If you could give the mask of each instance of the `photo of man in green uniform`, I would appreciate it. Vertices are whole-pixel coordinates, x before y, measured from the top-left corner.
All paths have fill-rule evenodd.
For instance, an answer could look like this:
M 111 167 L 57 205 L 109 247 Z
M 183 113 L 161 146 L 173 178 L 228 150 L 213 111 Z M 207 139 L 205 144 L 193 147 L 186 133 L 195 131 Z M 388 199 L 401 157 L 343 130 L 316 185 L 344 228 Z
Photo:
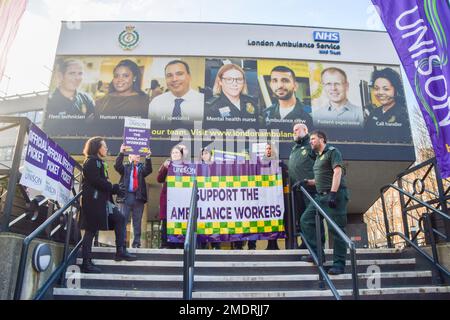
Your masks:
M 314 180 L 307 180 L 307 185 L 316 185 L 317 193 L 315 200 L 319 205 L 340 228 L 345 232 L 345 228 L 347 223 L 347 214 L 348 194 L 344 177 L 345 171 L 342 155 L 340 151 L 336 148 L 327 144 L 327 138 L 324 132 L 318 130 L 312 132 L 310 136 L 310 143 L 317 156 L 313 167 L 314 175 Z M 301 227 L 307 242 L 309 243 L 314 251 L 317 251 L 316 234 L 316 224 L 315 220 L 316 208 L 311 202 L 301 218 Z M 334 275 L 342 274 L 345 268 L 346 248 L 346 243 L 336 233 L 334 229 L 330 227 L 329 229 L 334 238 L 334 246 L 333 265 L 328 271 L 329 274 Z M 312 256 L 303 256 L 302 261 L 312 262 Z M 322 249 L 323 251 L 324 238 L 322 236 Z M 321 257 L 325 257 L 324 251 Z

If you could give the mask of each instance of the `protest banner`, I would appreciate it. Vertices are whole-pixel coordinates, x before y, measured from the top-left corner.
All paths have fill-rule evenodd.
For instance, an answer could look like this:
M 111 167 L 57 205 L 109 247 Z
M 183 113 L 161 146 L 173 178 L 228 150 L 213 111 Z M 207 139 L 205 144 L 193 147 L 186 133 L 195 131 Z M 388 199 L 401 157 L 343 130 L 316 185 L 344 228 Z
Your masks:
M 272 240 L 285 237 L 283 188 L 281 171 L 280 167 L 274 166 L 270 171 L 258 164 L 214 164 L 210 165 L 198 164 L 192 164 L 170 165 L 167 180 L 168 193 L 167 206 L 167 226 L 168 242 L 183 242 L 186 231 L 189 214 L 189 208 L 192 191 L 193 181 L 197 178 L 198 186 L 198 218 L 197 231 L 200 241 Z
M 135 154 L 146 155 L 149 151 L 150 128 L 151 122 L 149 119 L 140 119 L 136 118 L 126 117 L 124 120 L 124 132 L 123 141 L 124 145 L 128 147 L 126 151 L 127 154 Z
M 19 184 L 39 191 L 44 191 L 46 185 L 47 167 L 47 154 L 48 138 L 46 134 L 35 125 L 31 124 L 28 137 L 28 144 L 24 163 L 24 167 Z

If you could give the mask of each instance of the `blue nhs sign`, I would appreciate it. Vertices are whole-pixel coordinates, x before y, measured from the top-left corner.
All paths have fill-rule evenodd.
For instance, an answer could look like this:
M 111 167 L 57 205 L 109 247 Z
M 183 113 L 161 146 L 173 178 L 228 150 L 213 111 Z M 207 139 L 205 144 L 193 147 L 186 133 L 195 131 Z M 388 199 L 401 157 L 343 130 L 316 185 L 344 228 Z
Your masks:
M 339 32 L 335 32 L 319 31 L 314 31 L 313 34 L 314 41 L 327 42 L 336 42 L 334 43 L 340 42 L 340 37 Z

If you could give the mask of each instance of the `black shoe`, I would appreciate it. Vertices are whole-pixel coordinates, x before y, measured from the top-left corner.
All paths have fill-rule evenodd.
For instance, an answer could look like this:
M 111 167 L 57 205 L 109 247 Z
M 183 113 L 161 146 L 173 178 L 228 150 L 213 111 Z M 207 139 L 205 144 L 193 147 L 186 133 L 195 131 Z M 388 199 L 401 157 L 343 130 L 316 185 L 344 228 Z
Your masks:
M 95 265 L 92 260 L 93 259 L 88 259 L 87 262 L 88 265 L 96 266 Z
M 142 246 L 139 244 L 132 244 L 132 248 L 139 248 Z
M 123 261 L 121 260 L 129 261 L 133 261 L 137 260 L 137 256 L 129 253 L 127 252 L 126 248 L 120 247 L 116 249 L 118 250 L 117 251 L 115 257 L 115 261 Z
M 85 262 L 83 259 L 83 264 L 81 265 L 81 269 L 82 273 L 102 273 L 102 270 L 98 267 L 93 264 L 90 258 Z
M 332 267 L 328 270 L 328 274 L 331 275 L 338 275 L 343 274 L 345 269 L 343 268 L 345 267 L 338 266 L 334 266 Z

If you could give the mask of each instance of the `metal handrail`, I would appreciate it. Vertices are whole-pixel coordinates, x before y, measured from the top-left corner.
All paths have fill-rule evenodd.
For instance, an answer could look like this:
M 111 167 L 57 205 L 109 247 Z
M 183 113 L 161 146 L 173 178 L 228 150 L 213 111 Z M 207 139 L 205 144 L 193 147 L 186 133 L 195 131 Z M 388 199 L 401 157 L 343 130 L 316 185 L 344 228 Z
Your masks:
M 429 255 L 424 251 L 417 245 L 412 241 L 406 237 L 403 233 L 399 232 L 392 232 L 388 234 L 390 235 L 388 236 L 398 236 L 400 237 L 405 241 L 412 247 L 418 251 L 418 253 L 422 255 L 428 262 L 432 264 L 436 267 L 438 272 L 442 272 L 444 275 L 450 279 L 450 272 L 445 267 L 438 263 L 435 264 L 433 257 Z
M 28 255 L 29 247 L 32 240 L 33 240 L 43 232 L 47 229 L 46 228 L 62 215 L 63 215 L 65 211 L 75 204 L 82 195 L 82 191 L 81 191 L 65 205 L 59 209 L 28 236 L 24 238 L 21 253 L 14 296 L 14 300 L 19 300 L 21 296 L 26 264 L 26 260 Z M 69 214 L 68 225 L 64 247 L 63 264 L 68 262 L 68 249 L 70 240 L 72 220 L 73 220 L 73 213 Z M 75 251 L 77 252 L 76 248 L 80 249 L 79 246 L 72 249 L 71 256 Z
M 439 277 L 439 281 L 442 285 L 444 282 L 444 276 L 450 279 L 450 271 L 440 264 L 437 249 L 436 240 L 433 234 L 437 234 L 448 241 L 448 237 L 439 232 L 432 227 L 431 214 L 437 214 L 450 222 L 450 216 L 443 212 L 433 207 L 402 189 L 392 184 L 383 186 L 380 190 L 381 194 L 382 206 L 385 223 L 387 243 L 388 247 L 392 248 L 392 244 L 391 237 L 398 236 L 400 237 L 426 259 L 437 272 Z M 425 227 L 422 229 L 419 223 L 420 230 L 424 232 L 430 246 L 431 244 L 432 256 L 428 255 L 425 251 L 415 244 L 409 238 L 409 234 L 398 232 L 390 232 L 389 221 L 388 223 L 387 212 L 384 197 L 384 192 L 391 188 L 397 190 L 400 194 L 404 195 L 417 202 L 424 207 L 430 210 L 430 213 L 427 212 L 422 215 L 421 220 L 425 220 Z M 406 227 L 408 227 L 407 222 L 406 220 Z
M 398 176 L 399 178 L 407 175 L 422 168 L 427 166 L 428 165 L 434 165 L 435 163 L 435 158 L 431 158 L 419 164 L 404 171 L 399 175 Z
M 184 247 L 183 274 L 183 300 L 192 300 L 192 295 L 194 283 L 195 256 L 197 236 L 197 220 L 198 216 L 197 205 L 197 197 L 198 189 L 197 182 L 198 181 L 194 180 L 193 184 L 189 215 L 189 219 L 185 238 Z
M 404 190 L 392 184 L 390 184 L 383 186 L 380 190 L 380 191 L 383 197 L 385 191 L 390 188 L 396 189 L 399 192 L 407 196 L 430 210 L 434 213 L 438 214 L 443 218 L 449 220 L 450 220 L 450 216 L 443 212 L 431 206 L 425 202 L 421 200 Z
M 353 298 L 358 301 L 359 297 L 358 279 L 356 261 L 356 247 L 354 243 L 345 233 L 329 216 L 320 206 L 308 192 L 300 183 L 295 183 L 292 189 L 294 193 L 295 187 L 299 185 L 302 193 L 305 194 L 316 209 L 316 214 L 315 218 L 316 222 L 317 254 L 316 255 L 302 232 L 300 234 L 316 264 L 319 269 L 319 275 L 320 281 L 326 280 L 325 281 L 337 300 L 341 300 L 341 298 L 333 283 L 323 267 L 322 252 L 322 243 L 321 241 L 322 235 L 320 216 L 326 220 L 329 227 L 333 228 L 337 236 L 341 238 L 349 249 L 351 262 L 352 282 Z M 293 203 L 294 209 L 295 207 L 295 203 Z

